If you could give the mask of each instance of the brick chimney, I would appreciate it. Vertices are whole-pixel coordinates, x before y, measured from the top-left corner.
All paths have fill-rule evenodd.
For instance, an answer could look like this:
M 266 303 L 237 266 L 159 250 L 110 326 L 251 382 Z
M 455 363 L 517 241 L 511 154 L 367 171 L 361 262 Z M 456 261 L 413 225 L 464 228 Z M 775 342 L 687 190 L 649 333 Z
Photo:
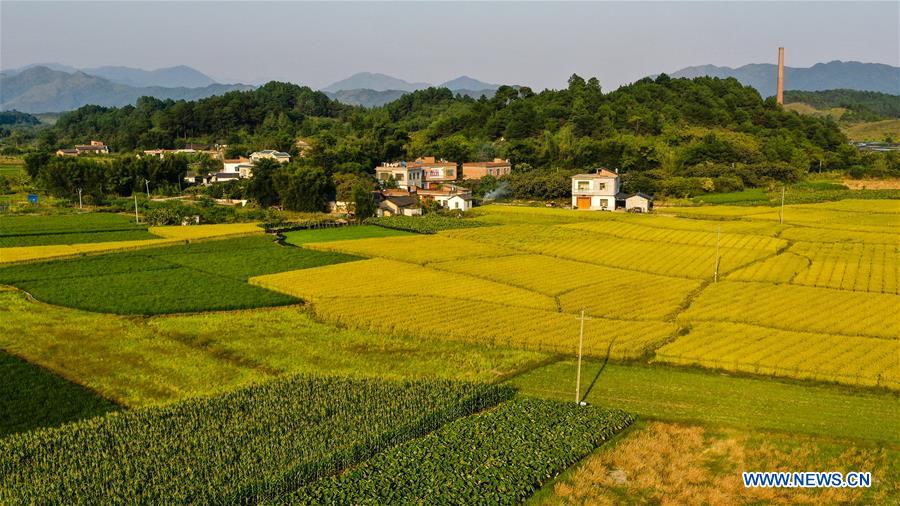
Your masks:
M 784 48 L 779 46 L 778 53 L 778 61 L 777 82 L 776 103 L 783 105 L 784 79 Z

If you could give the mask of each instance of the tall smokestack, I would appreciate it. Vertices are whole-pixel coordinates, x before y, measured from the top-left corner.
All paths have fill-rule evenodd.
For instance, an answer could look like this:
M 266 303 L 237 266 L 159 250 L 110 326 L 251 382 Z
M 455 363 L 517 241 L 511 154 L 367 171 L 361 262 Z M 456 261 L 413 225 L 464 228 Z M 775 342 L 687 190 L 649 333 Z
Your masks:
M 779 46 L 778 51 L 778 65 L 777 82 L 777 86 L 776 103 L 783 105 L 784 79 L 784 48 Z

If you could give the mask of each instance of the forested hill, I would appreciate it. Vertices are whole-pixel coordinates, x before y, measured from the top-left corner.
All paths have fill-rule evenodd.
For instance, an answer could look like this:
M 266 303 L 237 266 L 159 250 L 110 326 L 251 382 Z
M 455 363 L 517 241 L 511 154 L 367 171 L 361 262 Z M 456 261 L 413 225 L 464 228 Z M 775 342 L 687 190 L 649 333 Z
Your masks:
M 834 108 L 843 108 L 852 113 L 854 119 L 871 121 L 892 118 L 900 118 L 900 95 L 895 95 L 877 92 L 841 89 L 821 91 L 785 91 L 785 103 L 805 103 L 819 110 L 826 110 Z
M 406 94 L 383 107 L 372 109 L 343 105 L 310 88 L 274 82 L 252 91 L 230 93 L 193 102 L 141 99 L 136 105 L 119 108 L 85 107 L 62 116 L 49 134 L 61 145 L 95 138 L 105 141 L 117 151 L 175 146 L 183 142 L 228 143 L 231 155 L 267 148 L 292 150 L 298 137 L 312 144 L 313 150 L 300 163 L 320 166 L 330 171 L 370 171 L 378 162 L 431 154 L 457 161 L 484 160 L 497 156 L 511 158 L 520 173 L 533 169 L 574 170 L 603 166 L 620 169 L 646 191 L 660 187 L 659 181 L 675 177 L 718 178 L 721 187 L 758 183 L 765 179 L 794 179 L 822 160 L 827 168 L 844 168 L 857 162 L 832 119 L 799 115 L 782 109 L 770 99 L 764 101 L 756 91 L 730 78 L 672 79 L 662 74 L 604 94 L 597 80 L 572 75 L 567 88 L 534 93 L 530 88 L 501 87 L 491 99 L 456 96 L 448 89 L 430 88 Z

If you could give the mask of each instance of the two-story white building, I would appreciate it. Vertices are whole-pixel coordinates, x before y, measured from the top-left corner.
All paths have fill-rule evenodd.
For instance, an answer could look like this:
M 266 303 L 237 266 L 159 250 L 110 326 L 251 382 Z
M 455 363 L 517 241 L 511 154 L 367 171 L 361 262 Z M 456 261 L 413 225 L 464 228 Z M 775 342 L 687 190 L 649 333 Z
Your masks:
M 619 191 L 619 178 L 618 174 L 605 169 L 598 169 L 595 173 L 585 174 L 578 174 L 572 177 L 572 208 L 582 210 L 603 210 L 614 211 L 616 207 L 616 195 Z
M 402 162 L 384 163 L 375 169 L 377 179 L 382 182 L 386 182 L 392 179 L 396 182 L 398 188 L 408 190 L 423 187 L 424 175 L 424 170 L 420 167 L 401 161 Z

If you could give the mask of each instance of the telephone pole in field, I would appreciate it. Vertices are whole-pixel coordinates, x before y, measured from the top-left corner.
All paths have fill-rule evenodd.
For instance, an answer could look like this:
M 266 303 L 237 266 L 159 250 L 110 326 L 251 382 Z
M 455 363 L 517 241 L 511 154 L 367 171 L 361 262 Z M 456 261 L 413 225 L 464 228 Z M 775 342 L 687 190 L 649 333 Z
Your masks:
M 577 373 L 576 378 L 576 404 L 580 405 L 581 401 L 580 388 L 581 370 L 582 358 L 583 340 L 584 322 L 593 318 L 585 317 L 584 313 L 586 312 L 582 308 L 580 316 L 581 317 L 575 318 L 580 321 L 580 327 L 578 347 Z
M 780 224 L 784 224 L 784 215 L 785 193 L 785 187 L 784 185 L 782 189 L 781 200 L 780 220 Z
M 720 233 L 721 227 L 719 224 L 717 227 L 716 251 L 715 258 L 714 283 L 717 283 L 718 277 L 719 268 L 720 260 Z

